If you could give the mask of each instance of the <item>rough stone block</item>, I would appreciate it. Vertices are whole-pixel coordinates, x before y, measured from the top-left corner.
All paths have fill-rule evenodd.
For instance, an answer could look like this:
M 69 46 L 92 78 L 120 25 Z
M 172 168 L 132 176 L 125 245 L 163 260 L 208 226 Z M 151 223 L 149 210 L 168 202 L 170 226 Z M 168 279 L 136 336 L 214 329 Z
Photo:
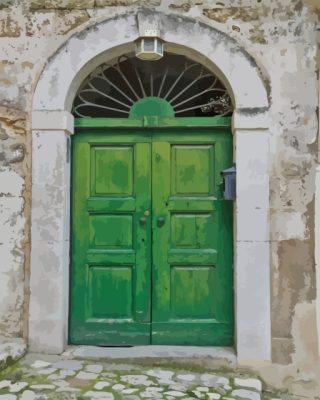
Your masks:
M 14 0 L 1 0 L 0 5 L 0 10 L 7 7 L 11 6 L 14 2 Z
M 34 10 L 45 9 L 80 9 L 93 8 L 94 6 L 94 0 L 33 0 L 30 5 L 30 9 Z
M 63 35 L 65 34 L 89 20 L 89 16 L 86 10 L 45 10 L 43 11 L 37 11 L 32 14 L 28 16 L 26 27 L 26 32 L 27 36 L 42 35 L 40 36 L 57 35 Z
M 143 1 L 135 0 L 95 0 L 95 5 L 96 7 L 113 6 L 127 6 L 141 4 L 146 4 L 149 6 L 155 6 L 160 5 L 161 1 L 162 0 L 141 0 Z
M 250 6 L 252 7 L 234 7 L 218 8 L 204 9 L 203 14 L 207 17 L 221 23 L 225 23 L 229 18 L 238 19 L 245 22 L 259 20 L 259 12 L 257 8 Z
M 18 21 L 14 20 L 10 15 L 8 15 L 1 19 L 0 20 L 0 37 L 12 37 L 12 38 L 20 36 L 22 28 L 19 25 Z

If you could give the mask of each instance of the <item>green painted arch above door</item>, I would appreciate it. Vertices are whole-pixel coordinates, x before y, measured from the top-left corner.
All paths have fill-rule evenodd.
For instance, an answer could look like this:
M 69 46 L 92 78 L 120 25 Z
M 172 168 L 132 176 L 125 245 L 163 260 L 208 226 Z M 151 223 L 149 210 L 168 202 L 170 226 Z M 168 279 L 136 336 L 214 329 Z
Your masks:
M 174 118 L 175 116 L 174 111 L 170 103 L 163 99 L 162 98 L 150 96 L 151 97 L 146 97 L 139 100 L 132 105 L 129 115 L 129 119 L 135 119 L 143 117 L 148 117 L 152 116 Z

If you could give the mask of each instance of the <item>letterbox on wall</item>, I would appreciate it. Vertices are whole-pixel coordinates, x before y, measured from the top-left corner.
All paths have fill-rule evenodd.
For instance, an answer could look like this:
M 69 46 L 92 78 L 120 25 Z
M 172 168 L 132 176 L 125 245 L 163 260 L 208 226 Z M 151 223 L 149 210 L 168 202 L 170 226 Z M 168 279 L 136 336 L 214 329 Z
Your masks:
M 232 167 L 221 171 L 221 173 L 223 180 L 223 189 L 224 187 L 223 195 L 224 199 L 229 200 L 235 200 L 236 198 L 236 167 L 234 166 Z

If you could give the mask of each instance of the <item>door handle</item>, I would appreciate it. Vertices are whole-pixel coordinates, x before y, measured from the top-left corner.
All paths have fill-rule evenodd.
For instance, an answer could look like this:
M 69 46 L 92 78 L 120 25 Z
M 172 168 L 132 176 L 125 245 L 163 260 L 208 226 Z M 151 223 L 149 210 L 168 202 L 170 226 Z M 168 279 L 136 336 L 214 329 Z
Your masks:
M 142 217 L 139 219 L 139 224 L 141 225 L 145 225 L 147 221 L 146 218 Z
M 163 217 L 159 217 L 157 220 L 157 225 L 159 228 L 162 227 L 165 223 L 165 218 Z

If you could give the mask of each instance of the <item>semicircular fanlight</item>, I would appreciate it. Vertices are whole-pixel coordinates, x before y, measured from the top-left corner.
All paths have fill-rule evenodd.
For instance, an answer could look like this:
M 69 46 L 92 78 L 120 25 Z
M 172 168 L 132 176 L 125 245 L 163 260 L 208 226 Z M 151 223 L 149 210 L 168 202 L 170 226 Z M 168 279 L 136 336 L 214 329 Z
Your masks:
M 124 118 L 129 117 L 130 110 L 134 103 L 143 98 L 150 97 L 157 97 L 166 100 L 172 107 L 176 117 L 209 116 L 224 116 L 231 115 L 233 110 L 231 99 L 226 89 L 214 74 L 203 66 L 183 56 L 167 54 L 161 60 L 149 62 L 142 61 L 134 57 L 122 56 L 117 59 L 116 63 L 110 64 L 105 63 L 96 68 L 84 81 L 78 91 L 73 104 L 73 113 L 75 117 L 104 117 L 115 118 L 120 117 Z

